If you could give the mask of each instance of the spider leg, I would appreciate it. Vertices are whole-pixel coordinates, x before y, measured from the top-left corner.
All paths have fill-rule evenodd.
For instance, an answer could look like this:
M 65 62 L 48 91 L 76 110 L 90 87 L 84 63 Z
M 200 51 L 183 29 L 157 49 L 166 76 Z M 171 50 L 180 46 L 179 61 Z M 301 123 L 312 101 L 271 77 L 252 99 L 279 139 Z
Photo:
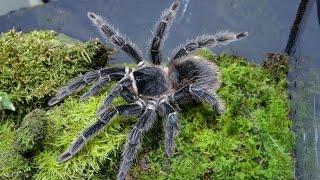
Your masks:
M 156 107 L 157 109 L 157 104 L 156 102 L 151 100 L 152 101 L 148 101 L 147 107 L 142 115 L 134 126 L 134 127 L 130 133 L 124 149 L 123 156 L 119 171 L 117 178 L 119 180 L 124 180 L 127 175 L 131 166 L 132 162 L 135 158 L 142 139 L 144 135 L 144 133 L 148 131 L 152 126 L 156 120 L 157 118 Z
M 166 121 L 165 132 L 165 147 L 166 155 L 170 157 L 173 156 L 175 149 L 175 138 L 178 134 L 179 130 L 179 123 L 178 125 L 179 118 L 177 112 L 173 112 L 169 114 Z
M 97 114 L 98 116 L 102 114 L 108 107 L 113 101 L 116 97 L 121 96 L 127 101 L 129 102 L 135 99 L 136 99 L 138 93 L 137 92 L 137 87 L 135 82 L 136 82 L 133 75 L 133 70 L 132 72 L 127 75 L 129 76 L 127 76 L 121 80 L 117 86 L 112 89 L 104 100 L 103 104 L 100 106 L 97 112 Z M 129 89 L 130 87 L 133 91 L 132 93 Z
M 134 102 L 134 101 L 136 98 L 130 91 L 127 87 L 123 87 L 123 91 L 120 92 L 120 96 L 127 102 L 131 103 Z
M 58 159 L 59 162 L 63 162 L 73 157 L 76 153 L 80 151 L 89 139 L 90 139 L 107 125 L 110 121 L 116 114 L 123 115 L 129 115 L 138 116 L 142 114 L 144 109 L 145 109 L 145 104 L 143 100 L 139 100 L 132 104 L 117 106 L 109 109 L 93 124 L 83 132 L 81 136 L 76 139 L 71 145 L 68 150 L 60 155 Z
M 166 116 L 165 133 L 165 151 L 167 156 L 173 156 L 175 149 L 175 138 L 178 134 L 179 130 L 179 123 L 178 125 L 179 118 L 177 113 L 173 106 L 168 102 L 168 99 L 163 99 L 165 100 L 160 101 L 159 105 L 159 109 L 161 112 L 162 116 Z
M 153 37 L 151 41 L 150 51 L 150 57 L 152 61 L 153 65 L 154 64 L 160 65 L 162 60 L 161 53 L 162 47 L 173 20 L 174 20 L 177 11 L 180 3 L 180 0 L 175 0 L 171 5 L 171 6 L 163 11 L 161 15 L 160 19 L 156 24 L 153 31 Z
M 100 78 L 98 82 L 87 92 L 80 97 L 81 100 L 85 100 L 96 94 L 98 92 L 104 88 L 107 83 L 113 80 L 120 80 L 126 75 L 117 73 L 113 73 L 106 76 L 107 77 Z
M 87 85 L 92 83 L 98 79 L 103 79 L 111 74 L 125 74 L 130 70 L 127 68 L 117 67 L 113 67 L 111 68 L 103 68 L 99 70 L 96 70 L 88 72 L 81 76 L 79 76 L 73 79 L 66 85 L 58 90 L 58 91 L 54 97 L 49 100 L 48 105 L 51 106 L 56 104 L 62 100 L 65 97 L 77 91 L 82 89 Z
M 125 39 L 112 25 L 107 22 L 101 17 L 92 12 L 88 12 L 88 17 L 93 23 L 99 29 L 102 34 L 107 40 L 107 41 L 111 43 L 120 49 L 132 58 L 138 64 L 143 62 L 143 61 L 140 49 L 133 43 L 130 41 Z
M 195 85 L 190 85 L 184 87 L 172 94 L 170 102 L 171 101 L 175 102 L 179 102 L 183 101 L 186 97 L 190 97 L 190 94 L 195 100 L 204 102 L 209 104 L 214 108 L 216 109 L 219 114 L 221 114 L 225 111 L 225 107 L 223 103 L 218 96 L 214 93 L 209 92 L 206 90 L 202 88 Z
M 119 84 L 119 85 L 115 87 L 110 91 L 102 104 L 99 108 L 97 112 L 98 117 L 99 116 L 105 112 L 108 108 L 108 106 L 112 103 L 114 99 L 120 95 L 121 95 L 121 94 L 124 90 L 126 93 L 130 93 L 130 92 L 125 84 Z M 135 96 L 131 94 L 133 97 Z
M 201 48 L 212 48 L 219 45 L 226 45 L 234 41 L 235 41 L 239 40 L 248 36 L 248 32 L 235 33 L 233 32 L 221 32 L 214 35 L 207 35 L 199 36 L 195 39 L 188 41 L 178 49 L 173 57 L 172 59 L 171 57 L 170 63 L 171 63 L 184 56 L 186 56 L 197 50 Z

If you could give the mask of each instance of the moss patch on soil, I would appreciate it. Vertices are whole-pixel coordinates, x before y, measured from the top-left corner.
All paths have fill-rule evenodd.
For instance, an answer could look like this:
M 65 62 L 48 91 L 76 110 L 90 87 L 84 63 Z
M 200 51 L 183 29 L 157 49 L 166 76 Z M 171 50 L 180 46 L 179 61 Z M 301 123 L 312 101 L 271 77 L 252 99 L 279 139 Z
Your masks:
M 28 161 L 17 151 L 16 150 L 14 146 L 14 142 L 16 135 L 15 131 L 14 130 L 14 124 L 8 122 L 4 124 L 0 124 L 0 139 L 1 137 L 0 146 L 0 178 L 3 179 L 20 179 L 25 177 L 29 177 L 30 166 L 29 165 Z
M 217 93 L 226 102 L 227 112 L 219 116 L 207 105 L 188 106 L 184 108 L 180 121 L 180 133 L 176 140 L 177 147 L 175 155 L 171 158 L 165 157 L 164 152 L 162 122 L 158 123 L 146 136 L 138 157 L 131 171 L 130 176 L 135 179 L 187 179 L 294 179 L 294 164 L 291 154 L 294 141 L 294 136 L 291 130 L 291 121 L 288 117 L 290 109 L 287 89 L 285 68 L 279 68 L 275 73 L 273 68 L 266 68 L 259 65 L 249 63 L 246 59 L 227 55 L 213 56 L 211 51 L 203 50 L 197 54 L 217 63 L 221 70 L 223 84 Z M 114 179 L 117 172 L 124 143 L 130 130 L 136 119 L 122 116 L 115 117 L 111 124 L 92 140 L 72 159 L 62 164 L 57 163 L 57 158 L 82 131 L 96 120 L 95 113 L 105 94 L 103 93 L 83 102 L 78 101 L 79 94 L 69 97 L 60 105 L 54 107 L 47 111 L 36 110 L 22 121 L 21 126 L 17 129 L 10 123 L 0 125 L 1 136 L 4 134 L 4 141 L 0 141 L 0 156 L 10 154 L 15 161 L 8 164 L 2 157 L 0 161 L 0 177 L 10 178 L 24 175 L 33 179 L 71 179 L 75 178 L 96 179 Z M 125 103 L 120 99 L 116 99 L 115 105 Z M 34 143 L 36 139 L 43 139 L 41 144 Z M 108 92 L 110 85 L 104 91 Z M 38 127 L 35 131 L 32 127 Z
M 221 70 L 223 83 L 221 88 L 218 93 L 225 102 L 227 108 L 227 112 L 220 116 L 215 115 L 213 110 L 205 106 L 190 107 L 182 115 L 180 122 L 181 126 L 181 130 L 177 140 L 177 151 L 174 157 L 169 159 L 164 156 L 163 145 L 161 140 L 158 145 L 160 147 L 143 153 L 140 157 L 147 165 L 143 169 L 141 164 L 137 163 L 131 176 L 141 179 L 150 179 L 150 177 L 158 177 L 158 179 L 294 179 L 294 163 L 291 155 L 294 141 L 294 136 L 291 130 L 292 122 L 289 118 L 290 107 L 287 90 L 286 79 L 286 69 L 279 68 L 276 73 L 274 69 L 264 68 L 258 65 L 249 64 L 245 59 L 233 57 L 226 55 L 221 55 L 215 59 Z
M 16 114 L 22 115 L 37 107 L 43 107 L 45 101 L 54 91 L 58 87 L 66 83 L 69 79 L 82 72 L 85 72 L 93 66 L 92 64 L 97 64 L 95 56 L 103 51 L 108 55 L 111 51 L 99 44 L 97 40 L 90 41 L 83 43 L 62 34 L 58 34 L 52 31 L 33 31 L 29 33 L 23 33 L 12 30 L 0 35 L 0 69 L 1 73 L 0 78 L 0 92 L 5 92 L 9 95 L 11 100 L 16 108 Z M 97 60 L 103 65 L 107 62 L 108 56 Z

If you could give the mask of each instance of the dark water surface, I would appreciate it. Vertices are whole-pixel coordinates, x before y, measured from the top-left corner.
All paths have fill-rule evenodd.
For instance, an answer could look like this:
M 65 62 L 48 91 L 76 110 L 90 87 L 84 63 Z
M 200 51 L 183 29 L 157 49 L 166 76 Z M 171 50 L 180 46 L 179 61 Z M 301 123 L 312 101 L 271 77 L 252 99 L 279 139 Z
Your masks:
M 200 34 L 214 33 L 222 30 L 239 31 L 248 31 L 250 35 L 247 39 L 237 42 L 229 46 L 215 49 L 215 52 L 219 53 L 226 50 L 230 53 L 243 56 L 255 62 L 262 62 L 266 52 L 281 53 L 285 51 L 291 30 L 299 6 L 300 0 L 182 0 L 182 7 L 173 25 L 165 46 L 165 54 L 169 55 L 176 46 Z M 25 31 L 36 29 L 51 29 L 81 40 L 86 40 L 97 37 L 102 38 L 96 30 L 90 23 L 86 15 L 87 11 L 95 12 L 106 18 L 114 24 L 143 50 L 146 50 L 154 23 L 159 18 L 160 12 L 170 4 L 171 0 L 62 0 L 46 4 L 48 5 L 17 11 L 0 17 L 0 32 L 5 32 L 13 28 Z M 290 49 L 291 55 L 291 71 L 289 75 L 289 88 L 292 99 L 294 124 L 294 130 L 296 134 L 296 175 L 297 179 L 320 179 L 320 71 L 320 0 L 310 0 L 301 22 L 298 25 L 300 29 L 295 36 L 295 42 Z M 131 62 L 124 54 L 120 53 L 111 61 L 113 63 Z
M 244 0 L 203 0 L 199 1 L 191 0 L 182 0 L 183 4 L 177 19 L 173 25 L 168 39 L 166 42 L 166 54 L 169 55 L 171 50 L 188 39 L 193 38 L 200 34 L 215 33 L 222 30 L 239 31 L 249 31 L 250 35 L 246 40 L 243 40 L 223 48 L 223 50 L 229 49 L 232 53 L 241 55 L 258 62 L 263 61 L 265 52 L 282 52 L 285 46 L 292 21 L 293 21 L 298 3 L 292 3 L 292 0 L 276 0 Z M 151 35 L 151 31 L 162 10 L 170 4 L 171 0 L 79 0 L 64 0 L 47 4 L 45 7 L 36 7 L 15 12 L 0 18 L 0 33 L 12 28 L 20 29 L 26 31 L 34 29 L 51 29 L 61 32 L 78 39 L 85 40 L 100 36 L 96 30 L 90 23 L 86 15 L 87 11 L 95 12 L 108 19 L 139 46 L 142 50 L 146 50 L 148 40 Z M 128 61 L 126 56 L 121 56 L 121 62 Z M 222 48 L 215 51 L 221 52 Z

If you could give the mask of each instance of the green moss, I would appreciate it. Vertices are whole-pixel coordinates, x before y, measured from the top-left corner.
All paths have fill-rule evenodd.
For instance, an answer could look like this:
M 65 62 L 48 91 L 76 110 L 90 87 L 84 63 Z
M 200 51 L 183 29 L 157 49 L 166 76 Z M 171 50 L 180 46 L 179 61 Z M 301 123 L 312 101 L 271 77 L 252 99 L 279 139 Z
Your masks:
M 132 121 L 127 118 L 115 118 L 112 124 L 86 145 L 83 151 L 71 161 L 61 164 L 57 164 L 57 158 L 59 154 L 66 150 L 75 137 L 79 136 L 85 127 L 87 127 L 93 123 L 96 119 L 95 113 L 98 107 L 99 103 L 103 97 L 95 97 L 84 103 L 79 103 L 78 100 L 71 98 L 62 105 L 51 110 L 47 114 L 47 121 L 48 126 L 43 151 L 36 156 L 34 160 L 35 168 L 39 171 L 33 176 L 37 179 L 42 179 L 49 176 L 54 179 L 77 178 L 92 178 L 96 176 L 105 162 L 110 159 L 112 160 L 113 168 L 108 170 L 110 175 L 115 173 L 117 164 L 114 162 L 118 153 L 117 151 L 121 148 L 128 130 L 129 126 L 122 127 Z
M 60 86 L 72 77 L 81 72 L 87 71 L 95 60 L 95 55 L 103 52 L 109 54 L 106 48 L 98 44 L 97 40 L 84 43 L 78 41 L 61 34 L 58 34 L 52 31 L 33 31 L 29 33 L 22 33 L 12 30 L 0 35 L 0 69 L 1 73 L 0 78 L 0 91 L 8 93 L 17 110 L 17 113 L 21 115 L 37 107 L 42 107 L 47 97 L 52 94 L 54 89 Z M 102 57 L 101 61 L 106 61 Z
M 286 88 L 285 72 L 279 74 L 277 82 L 273 77 L 273 73 L 266 69 L 257 65 L 251 65 L 244 59 L 222 55 L 215 60 L 222 70 L 223 85 L 218 93 L 225 100 L 227 107 L 227 112 L 221 116 L 216 115 L 214 111 L 205 106 L 188 107 L 181 117 L 181 131 L 177 140 L 177 151 L 174 157 L 170 159 L 164 156 L 162 133 L 157 133 L 156 138 L 152 132 L 147 135 L 143 149 L 132 171 L 131 176 L 141 179 L 150 179 L 154 177 L 161 179 L 273 179 L 293 179 L 293 161 L 291 157 L 293 142 L 293 135 L 291 131 L 291 122 L 288 118 L 289 106 Z M 116 173 L 124 141 L 129 130 L 134 121 L 129 118 L 117 117 L 112 124 L 91 141 L 75 158 L 63 164 L 59 164 L 55 161 L 59 154 L 65 150 L 76 136 L 86 127 L 95 121 L 95 112 L 103 96 L 93 98 L 87 102 L 80 102 L 73 98 L 69 98 L 64 104 L 51 110 L 47 113 L 48 127 L 43 151 L 36 156 L 33 162 L 37 171 L 33 178 L 40 179 L 50 176 L 58 179 L 71 178 L 113 178 Z M 146 162 L 146 165 L 141 165 L 141 162 Z M 158 138 L 158 141 L 149 140 Z M 157 126 L 153 131 L 158 131 Z
M 198 56 L 202 56 L 201 57 L 206 59 L 211 60 L 213 61 L 216 55 L 210 50 L 208 49 L 202 49 L 200 50 L 195 52 L 194 55 Z
M 16 134 L 14 142 L 14 146 L 17 151 L 22 154 L 34 154 L 41 149 L 45 136 L 45 132 L 47 124 L 46 119 L 45 110 L 35 109 L 25 117 L 21 123 L 20 127 L 16 130 Z
M 215 115 L 213 110 L 205 106 L 191 107 L 183 114 L 180 123 L 182 128 L 177 140 L 177 151 L 174 157 L 168 160 L 164 156 L 162 141 L 160 141 L 159 148 L 143 154 L 143 158 L 147 159 L 149 168 L 143 171 L 137 164 L 134 169 L 133 176 L 143 179 L 151 179 L 151 177 L 158 177 L 158 179 L 294 179 L 294 174 L 293 161 L 291 154 L 293 146 L 294 138 L 291 128 L 292 123 L 288 116 L 290 110 L 288 96 L 286 86 L 286 71 L 279 71 L 277 79 L 273 78 L 274 73 L 268 69 L 263 68 L 257 65 L 251 65 L 244 59 L 222 55 L 215 60 L 221 69 L 223 83 L 221 88 L 218 93 L 226 103 L 227 112 L 220 116 Z
M 181 130 L 177 140 L 177 151 L 173 158 L 167 158 L 164 154 L 163 135 L 161 122 L 147 133 L 140 153 L 130 175 L 134 178 L 141 179 L 186 179 L 293 179 L 293 161 L 291 154 L 294 139 L 291 129 L 291 122 L 288 116 L 290 110 L 286 86 L 286 72 L 281 67 L 275 74 L 272 68 L 266 68 L 248 63 L 245 59 L 224 55 L 215 58 L 209 50 L 196 53 L 216 62 L 221 68 L 223 83 L 218 93 L 226 104 L 227 112 L 219 116 L 207 105 L 187 106 L 181 115 Z M 114 179 L 117 172 L 124 142 L 129 131 L 136 120 L 128 117 L 116 117 L 109 126 L 87 144 L 85 148 L 70 160 L 62 164 L 57 163 L 57 158 L 83 130 L 96 120 L 95 113 L 104 95 L 98 95 L 85 102 L 80 102 L 77 95 L 65 99 L 64 103 L 51 109 L 45 113 L 41 111 L 35 111 L 25 118 L 20 129 L 14 132 L 9 124 L 1 125 L 1 131 L 10 135 L 0 144 L 1 152 L 12 152 L 13 163 L 2 165 L 11 173 L 10 177 L 16 177 L 20 174 L 32 175 L 32 179 Z M 26 159 L 16 152 L 27 152 L 31 150 L 35 153 Z M 39 144 L 33 143 L 36 138 L 43 138 L 43 143 Z M 115 104 L 123 104 L 121 100 L 117 99 Z M 32 131 L 32 126 L 39 127 L 36 131 Z M 18 139 L 14 144 L 12 139 Z M 105 87 L 108 93 L 109 87 Z M 32 171 L 28 171 L 31 167 Z
M 267 59 L 264 61 L 262 66 L 267 69 L 276 80 L 281 80 L 282 76 L 285 72 L 286 75 L 289 71 L 289 56 L 286 54 L 280 54 L 268 53 L 267 55 Z
M 11 123 L 7 123 L 3 124 L 0 124 L 0 140 L 1 138 L 0 145 L 0 178 L 3 179 L 19 179 L 27 177 L 29 177 L 30 167 L 28 161 L 21 156 L 16 150 L 14 146 L 14 139 L 16 135 L 16 134 L 13 129 L 14 129 L 14 125 Z

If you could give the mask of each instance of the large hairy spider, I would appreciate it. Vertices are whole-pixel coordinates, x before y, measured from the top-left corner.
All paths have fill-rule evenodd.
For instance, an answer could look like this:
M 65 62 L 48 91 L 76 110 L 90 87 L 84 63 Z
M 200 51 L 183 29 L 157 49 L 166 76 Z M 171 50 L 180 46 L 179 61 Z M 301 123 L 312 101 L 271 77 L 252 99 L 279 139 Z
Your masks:
M 49 101 L 48 105 L 54 105 L 70 94 L 96 81 L 91 90 L 80 97 L 82 101 L 92 96 L 102 89 L 110 81 L 119 81 L 115 87 L 109 92 L 102 105 L 97 112 L 97 121 L 83 132 L 71 145 L 68 150 L 60 155 L 59 161 L 63 162 L 71 158 L 83 147 L 85 143 L 107 125 L 116 114 L 123 115 L 130 115 L 139 117 L 128 137 L 123 154 L 122 160 L 117 178 L 122 180 L 126 177 L 135 158 L 143 137 L 146 132 L 150 129 L 159 116 L 165 119 L 164 131 L 165 133 L 165 151 L 166 155 L 171 156 L 174 154 L 175 144 L 174 140 L 178 133 L 179 127 L 179 118 L 178 113 L 179 107 L 183 104 L 194 102 L 204 102 L 210 104 L 219 114 L 223 113 L 225 109 L 223 103 L 217 96 L 216 91 L 220 86 L 220 78 L 219 69 L 216 64 L 199 57 L 192 56 L 192 52 L 205 47 L 210 48 L 219 45 L 224 45 L 247 36 L 247 32 L 236 33 L 228 32 L 224 32 L 213 35 L 208 35 L 200 36 L 187 42 L 178 49 L 170 60 L 167 65 L 161 65 L 163 60 L 162 51 L 163 43 L 166 37 L 171 24 L 175 17 L 181 0 L 174 0 L 170 7 L 164 10 L 153 31 L 153 35 L 149 51 L 150 64 L 147 64 L 136 45 L 122 36 L 114 27 L 97 15 L 88 11 L 88 17 L 99 30 L 107 40 L 131 57 L 138 65 L 137 70 L 126 67 L 117 67 L 105 68 L 88 72 L 81 76 L 75 78 L 68 84 L 60 89 L 55 96 Z M 114 99 L 120 96 L 130 104 L 111 107 L 110 105 Z

